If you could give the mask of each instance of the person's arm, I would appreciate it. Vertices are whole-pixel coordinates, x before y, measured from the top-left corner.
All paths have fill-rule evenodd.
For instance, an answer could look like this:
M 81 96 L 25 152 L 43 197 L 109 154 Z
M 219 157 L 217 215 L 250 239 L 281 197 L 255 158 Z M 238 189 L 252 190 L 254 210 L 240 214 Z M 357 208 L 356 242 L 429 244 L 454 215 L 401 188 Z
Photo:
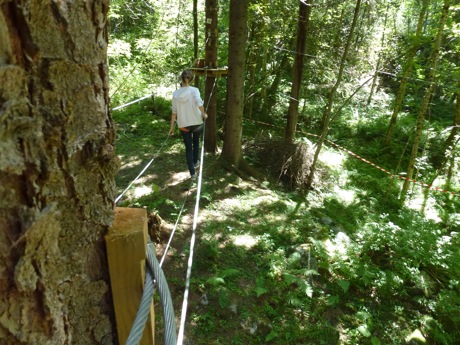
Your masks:
M 197 88 L 193 88 L 195 102 L 201 112 L 201 115 L 203 119 L 204 119 L 208 118 L 203 105 L 204 104 L 203 100 L 202 100 L 198 89 Z
M 173 112 L 171 117 L 171 121 L 170 126 L 169 135 L 173 135 L 174 133 L 174 127 L 177 116 L 177 114 Z
M 205 110 L 203 106 L 201 106 L 203 105 L 199 106 L 199 110 L 200 108 L 202 118 L 205 119 L 207 118 L 207 113 L 206 115 Z

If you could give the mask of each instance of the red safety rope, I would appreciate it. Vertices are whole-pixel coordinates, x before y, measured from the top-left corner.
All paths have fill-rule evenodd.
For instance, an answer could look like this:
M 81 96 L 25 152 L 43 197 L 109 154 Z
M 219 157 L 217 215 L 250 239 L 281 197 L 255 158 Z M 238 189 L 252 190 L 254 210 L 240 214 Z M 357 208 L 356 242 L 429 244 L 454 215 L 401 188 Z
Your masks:
M 459 196 L 459 193 L 454 192 L 419 181 L 414 179 L 410 179 L 404 176 L 399 175 L 391 172 L 370 161 L 347 149 L 337 144 L 330 140 L 325 139 L 325 141 L 354 157 L 359 159 L 364 162 L 384 172 L 392 177 L 395 177 L 402 180 L 406 180 L 411 182 L 417 184 L 421 185 L 422 187 L 450 194 L 455 196 Z M 319 138 L 321 135 L 314 134 L 307 132 L 300 131 L 296 131 L 296 132 L 310 136 Z M 280 128 L 280 127 L 267 123 L 259 121 L 252 120 L 251 121 L 273 127 Z

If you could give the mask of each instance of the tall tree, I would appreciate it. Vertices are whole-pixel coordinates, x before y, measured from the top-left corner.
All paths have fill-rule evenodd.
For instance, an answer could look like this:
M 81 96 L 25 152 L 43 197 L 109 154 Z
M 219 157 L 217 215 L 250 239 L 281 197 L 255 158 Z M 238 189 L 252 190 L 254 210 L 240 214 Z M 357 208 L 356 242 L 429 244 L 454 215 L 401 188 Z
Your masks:
M 2 3 L 0 13 L 0 134 L 0 344 L 113 344 L 114 338 L 112 325 L 114 320 L 103 237 L 111 225 L 113 218 L 114 178 L 116 170 L 114 151 L 114 130 L 109 110 L 107 54 L 107 12 L 109 4 L 107 0 L 62 2 L 44 1 L 39 2 L 14 0 Z
M 420 41 L 422 33 L 423 25 L 430 0 L 423 0 L 421 9 L 419 15 L 414 41 L 412 45 L 407 53 L 405 61 L 405 65 L 401 77 L 401 82 L 398 89 L 395 99 L 392 116 L 391 117 L 389 126 L 385 140 L 385 146 L 388 146 L 390 143 L 393 135 L 400 109 L 401 109 L 406 92 L 406 89 L 409 81 L 409 77 L 412 72 L 412 68 L 414 63 L 414 59 L 418 50 L 420 47 Z
M 444 27 L 448 17 L 449 9 L 451 0 L 444 0 L 444 2 L 436 36 L 431 54 L 428 63 L 428 71 L 429 69 L 427 80 L 428 86 L 425 91 L 423 98 L 422 98 L 418 112 L 415 135 L 407 169 L 407 173 L 401 193 L 401 200 L 404 201 L 414 173 L 416 159 L 418 154 L 419 146 L 423 133 L 423 127 L 426 113 L 427 113 L 429 102 L 432 96 L 435 84 L 438 60 L 440 53 L 441 44 L 444 33 Z
M 193 38 L 194 55 L 194 59 L 196 63 L 199 58 L 198 53 L 198 4 L 198 0 L 193 0 L 193 34 L 194 40 Z M 194 80 L 195 86 L 199 88 L 199 84 L 200 84 L 198 75 L 196 75 Z
M 444 156 L 446 160 L 453 155 L 453 151 L 459 138 L 460 128 L 460 79 L 457 83 L 456 100 L 456 105 L 451 132 L 444 145 L 444 149 L 445 153 Z
M 445 158 L 450 160 L 449 168 L 447 174 L 447 185 L 450 185 L 454 171 L 455 161 L 456 156 L 458 156 L 458 150 L 455 149 L 460 141 L 460 79 L 457 84 L 458 88 L 457 89 L 456 106 L 453 125 L 452 130 L 445 144 L 446 150 Z
M 222 152 L 222 158 L 225 162 L 238 168 L 242 161 L 241 147 L 244 94 L 245 67 L 246 63 L 245 51 L 247 35 L 248 0 L 230 0 L 229 44 L 228 46 L 229 54 L 229 65 L 227 99 L 227 112 L 225 122 L 224 142 Z
M 389 1 L 386 7 L 385 16 L 383 25 L 382 32 L 381 40 L 375 69 L 372 83 L 371 88 L 367 102 L 368 106 L 371 103 L 373 95 L 374 94 L 377 83 L 378 75 L 380 68 L 380 67 L 382 60 L 382 50 L 383 50 L 385 46 L 386 38 L 385 32 L 386 32 L 388 16 L 389 16 L 390 3 Z
M 323 144 L 328 132 L 332 110 L 334 103 L 337 90 L 342 80 L 343 75 L 348 54 L 351 44 L 358 19 L 361 4 L 361 0 L 357 0 L 355 6 L 353 19 L 348 36 L 347 40 L 341 59 L 340 63 L 339 70 L 336 81 L 329 93 L 327 103 L 323 113 L 322 120 L 323 126 L 321 135 L 317 143 L 313 161 L 310 170 L 306 185 L 307 191 L 311 188 L 318 158 Z
M 300 90 L 302 83 L 302 78 L 304 67 L 307 34 L 312 0 L 307 0 L 305 1 L 299 1 L 299 14 L 297 32 L 296 50 L 293 69 L 293 76 L 290 97 L 285 134 L 285 141 L 291 144 L 295 136 L 295 132 L 297 124 L 299 102 Z
M 205 106 L 208 116 L 206 123 L 205 140 L 204 142 L 206 151 L 214 153 L 217 151 L 217 79 L 216 77 L 210 75 L 206 75 L 205 86 L 205 97 L 204 95 Z M 217 0 L 206 0 L 205 4 L 206 8 L 205 39 L 205 66 L 213 69 L 217 68 L 217 56 L 218 34 L 218 4 Z
M 264 92 L 266 96 L 260 100 L 264 103 L 262 103 L 261 110 L 262 115 L 266 116 L 271 114 L 272 110 L 276 103 L 278 99 L 277 95 L 280 84 L 282 80 L 284 71 L 288 68 L 290 60 L 290 52 L 282 52 L 281 54 L 280 61 L 276 65 L 272 74 L 274 75 L 270 84 L 268 88 L 264 85 L 264 89 L 269 92 Z M 262 80 L 262 83 L 266 83 L 268 78 L 265 75 L 265 80 Z

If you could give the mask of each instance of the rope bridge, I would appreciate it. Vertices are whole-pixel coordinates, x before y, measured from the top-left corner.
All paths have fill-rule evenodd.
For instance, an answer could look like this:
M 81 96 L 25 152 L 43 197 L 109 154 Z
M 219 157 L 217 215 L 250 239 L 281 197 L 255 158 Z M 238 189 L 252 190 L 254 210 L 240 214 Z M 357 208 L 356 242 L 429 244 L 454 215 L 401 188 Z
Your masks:
M 164 315 L 165 333 L 165 345 L 183 345 L 187 311 L 194 251 L 196 239 L 196 231 L 198 223 L 198 218 L 202 181 L 202 175 L 204 159 L 204 135 L 206 122 L 204 121 L 203 125 L 201 151 L 195 207 L 193 218 L 192 234 L 190 242 L 190 248 L 185 283 L 185 288 L 182 306 L 180 324 L 178 334 L 176 337 L 176 324 L 173 306 L 170 291 L 164 274 L 162 268 L 164 261 L 175 233 L 187 200 L 190 194 L 193 181 L 190 181 L 190 186 L 186 195 L 162 257 L 161 261 L 158 262 L 153 248 L 153 244 L 150 239 L 147 246 L 145 272 L 146 279 L 145 279 L 143 292 L 138 310 L 125 345 L 137 345 L 141 340 L 150 311 L 155 288 L 158 289 Z M 154 156 L 142 170 L 139 174 L 115 200 L 115 205 L 131 187 L 145 172 L 151 165 L 163 149 L 168 141 L 169 135 Z M 116 108 L 114 109 L 120 109 L 148 97 L 147 96 Z M 216 79 L 210 94 L 206 110 L 206 112 L 217 81 Z

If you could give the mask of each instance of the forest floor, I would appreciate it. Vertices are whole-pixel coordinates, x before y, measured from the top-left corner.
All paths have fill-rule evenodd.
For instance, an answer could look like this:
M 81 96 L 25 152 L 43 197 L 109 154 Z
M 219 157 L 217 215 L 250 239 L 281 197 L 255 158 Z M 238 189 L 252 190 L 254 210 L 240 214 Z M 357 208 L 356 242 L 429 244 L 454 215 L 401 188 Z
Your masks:
M 185 332 L 185 344 L 390 344 L 397 344 L 423 337 L 418 320 L 425 314 L 429 314 L 428 307 L 417 305 L 407 294 L 424 294 L 418 287 L 406 287 L 398 301 L 383 301 L 376 287 L 355 285 L 352 276 L 361 281 L 366 280 L 365 273 L 347 271 L 371 269 L 364 267 L 353 268 L 345 262 L 354 259 L 346 254 L 351 236 L 374 211 L 370 206 L 378 196 L 369 196 L 346 183 L 345 179 L 354 179 L 343 169 L 344 155 L 332 150 L 325 149 L 322 155 L 323 167 L 329 171 L 307 196 L 287 190 L 274 178 L 269 176 L 263 180 L 244 180 L 223 168 L 217 155 L 205 154 L 201 175 L 202 181 Z M 117 153 L 120 159 L 120 169 L 117 179 L 118 193 L 122 191 L 154 156 L 153 163 L 117 204 L 121 207 L 146 207 L 153 224 L 150 232 L 159 259 L 165 254 L 163 268 L 171 291 L 178 328 L 181 314 L 196 201 L 197 186 L 192 186 L 185 160 L 184 149 L 180 133 L 168 138 L 169 123 L 167 116 L 161 118 L 155 115 L 146 107 L 139 106 L 135 112 L 120 112 L 114 115 L 117 131 Z M 156 343 L 163 343 L 163 330 L 160 301 L 155 297 Z M 177 227 L 168 252 L 164 253 L 166 245 L 177 221 Z M 332 265 L 339 265 L 343 273 L 333 275 Z M 391 258 L 382 258 L 377 255 L 375 259 L 386 265 Z M 383 201 L 391 188 L 380 191 Z M 344 262 L 334 261 L 333 257 L 340 257 Z

